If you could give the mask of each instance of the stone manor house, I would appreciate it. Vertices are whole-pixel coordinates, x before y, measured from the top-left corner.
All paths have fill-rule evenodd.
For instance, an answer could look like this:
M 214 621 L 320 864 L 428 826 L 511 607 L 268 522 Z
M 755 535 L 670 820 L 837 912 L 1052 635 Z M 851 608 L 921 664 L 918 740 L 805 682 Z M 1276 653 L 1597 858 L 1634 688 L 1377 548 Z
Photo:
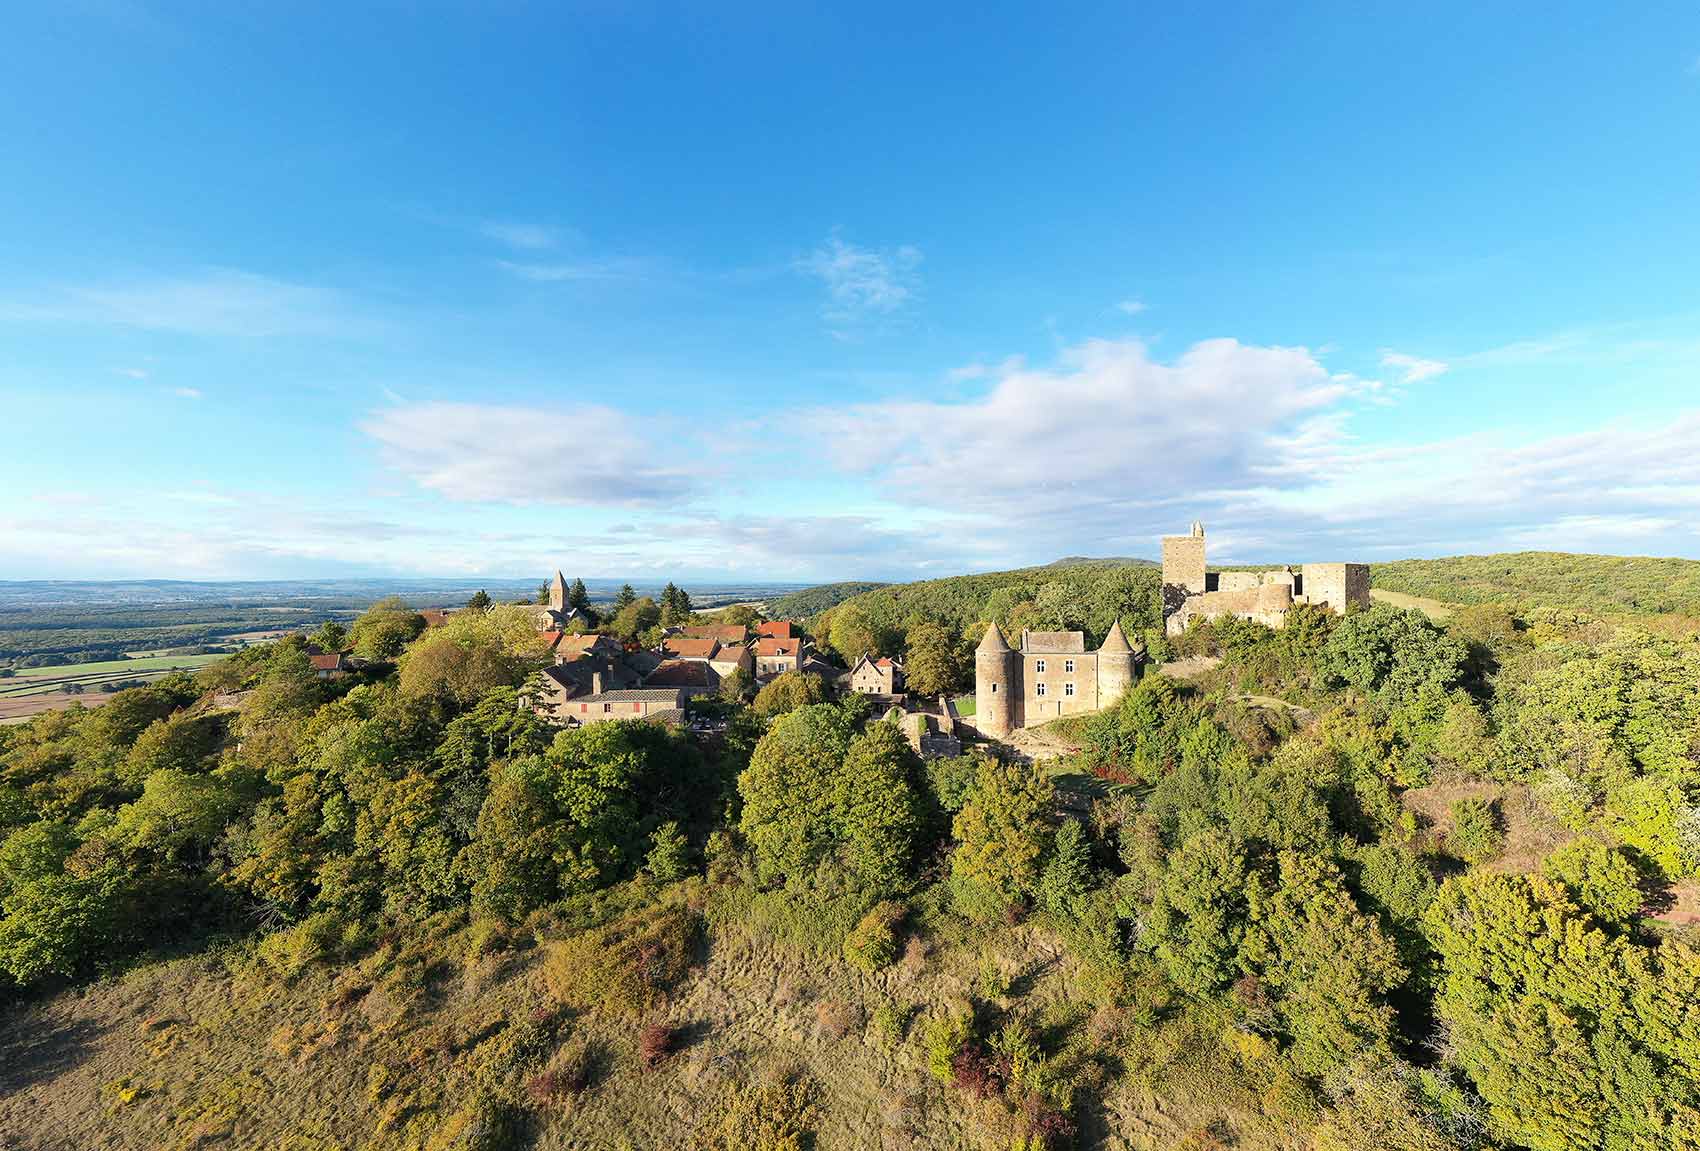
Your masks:
M 1129 644 L 1117 620 L 1097 651 L 1087 651 L 1082 631 L 1022 631 L 1018 649 L 1011 649 L 995 622 L 989 625 L 976 651 L 975 727 L 984 735 L 999 738 L 1014 730 L 1061 716 L 1096 711 L 1110 703 L 1135 682 L 1145 652 Z

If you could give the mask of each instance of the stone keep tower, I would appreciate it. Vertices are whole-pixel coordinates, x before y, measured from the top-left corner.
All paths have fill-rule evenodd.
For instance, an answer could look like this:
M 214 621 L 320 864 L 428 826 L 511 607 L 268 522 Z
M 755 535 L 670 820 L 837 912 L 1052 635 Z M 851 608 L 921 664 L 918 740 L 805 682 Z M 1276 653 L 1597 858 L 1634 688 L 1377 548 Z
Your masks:
M 976 651 L 976 704 L 975 725 L 982 734 L 995 738 L 1005 737 L 1018 726 L 1021 691 L 1020 656 L 1009 647 L 996 624 L 990 623 Z
M 1188 596 L 1203 594 L 1207 590 L 1205 530 L 1201 522 L 1194 521 L 1188 536 L 1167 536 L 1162 538 L 1162 614 L 1165 622 L 1180 608 Z
M 1136 676 L 1136 655 L 1127 640 L 1118 619 L 1113 624 L 1098 652 L 1097 659 L 1097 701 L 1099 707 L 1108 707 L 1134 684 Z

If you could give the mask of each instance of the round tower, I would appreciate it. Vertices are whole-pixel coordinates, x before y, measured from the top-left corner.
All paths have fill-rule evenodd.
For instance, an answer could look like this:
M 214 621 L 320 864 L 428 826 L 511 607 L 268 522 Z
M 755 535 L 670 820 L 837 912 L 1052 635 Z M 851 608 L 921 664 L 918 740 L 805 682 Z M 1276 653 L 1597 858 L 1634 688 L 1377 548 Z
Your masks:
M 1020 694 L 1019 657 L 1009 647 L 996 624 L 990 623 L 976 651 L 976 704 L 975 725 L 982 734 L 994 738 L 1003 738 L 1018 726 L 1016 717 Z
M 1099 707 L 1106 707 L 1114 703 L 1136 681 L 1136 655 L 1126 638 L 1118 618 L 1113 624 L 1098 652 L 1097 665 L 1097 684 Z

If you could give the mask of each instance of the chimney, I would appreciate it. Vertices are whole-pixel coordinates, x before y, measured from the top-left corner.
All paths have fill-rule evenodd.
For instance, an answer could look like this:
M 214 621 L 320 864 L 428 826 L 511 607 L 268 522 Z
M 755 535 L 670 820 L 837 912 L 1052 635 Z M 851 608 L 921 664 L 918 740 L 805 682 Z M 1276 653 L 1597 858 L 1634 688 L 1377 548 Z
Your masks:
M 594 671 L 591 676 L 592 694 L 601 694 L 604 689 L 603 673 L 600 671 Z

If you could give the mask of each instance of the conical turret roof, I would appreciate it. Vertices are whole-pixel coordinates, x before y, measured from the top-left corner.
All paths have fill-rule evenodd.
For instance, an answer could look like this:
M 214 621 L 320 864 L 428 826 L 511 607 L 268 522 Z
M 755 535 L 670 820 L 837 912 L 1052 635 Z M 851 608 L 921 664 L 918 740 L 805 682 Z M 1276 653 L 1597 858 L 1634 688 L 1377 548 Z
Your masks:
M 989 624 L 976 650 L 982 653 L 1002 653 L 1010 651 L 1009 647 L 996 623 Z
M 1110 653 L 1130 653 L 1132 649 L 1125 636 L 1118 619 L 1114 622 L 1099 651 Z

